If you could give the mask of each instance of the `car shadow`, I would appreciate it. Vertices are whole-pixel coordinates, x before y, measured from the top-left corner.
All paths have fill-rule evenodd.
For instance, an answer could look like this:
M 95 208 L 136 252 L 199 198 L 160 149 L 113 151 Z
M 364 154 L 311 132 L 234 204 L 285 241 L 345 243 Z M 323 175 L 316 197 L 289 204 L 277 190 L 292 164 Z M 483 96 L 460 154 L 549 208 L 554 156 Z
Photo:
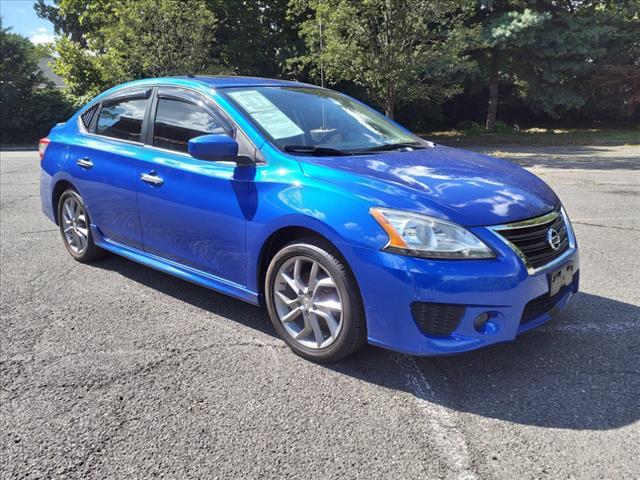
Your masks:
M 116 272 L 127 278 L 161 293 L 206 311 L 220 316 L 274 337 L 277 335 L 270 322 L 266 309 L 260 308 L 242 301 L 145 266 L 117 255 L 109 255 L 99 261 L 88 264 L 94 267 Z
M 413 357 L 369 346 L 344 360 L 323 367 L 385 388 L 406 392 L 422 400 L 456 411 L 533 426 L 585 430 L 602 430 L 622 427 L 640 420 L 640 307 L 588 293 L 578 293 L 565 311 L 545 326 L 521 336 L 514 341 L 454 356 L 434 357 Z M 132 280 L 189 304 L 266 334 L 276 336 L 265 309 L 256 307 L 116 256 L 111 256 L 91 265 L 116 272 Z
M 640 307 L 595 295 L 578 292 L 565 311 L 546 325 L 521 336 L 514 341 L 454 356 L 436 357 L 412 357 L 386 352 L 369 347 L 333 367 L 340 372 L 387 387 L 404 390 L 426 401 L 439 404 L 451 410 L 532 426 L 585 430 L 615 429 L 636 422 L 640 417 Z
M 612 170 L 640 170 L 640 161 L 638 157 L 639 145 L 622 150 L 618 147 L 598 146 L 563 146 L 561 147 L 469 147 L 468 149 L 492 156 L 497 156 L 511 161 L 525 167 L 543 167 L 557 169 Z

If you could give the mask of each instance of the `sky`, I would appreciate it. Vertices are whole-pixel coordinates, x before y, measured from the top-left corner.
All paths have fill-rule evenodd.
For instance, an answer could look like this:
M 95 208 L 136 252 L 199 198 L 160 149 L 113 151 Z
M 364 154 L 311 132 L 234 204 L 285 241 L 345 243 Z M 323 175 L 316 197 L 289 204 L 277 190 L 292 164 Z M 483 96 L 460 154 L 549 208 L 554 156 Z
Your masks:
M 2 17 L 2 28 L 11 27 L 11 31 L 27 37 L 34 43 L 38 44 L 52 42 L 54 39 L 53 25 L 48 21 L 38 17 L 33 7 L 35 2 L 32 0 L 0 0 L 0 14 Z

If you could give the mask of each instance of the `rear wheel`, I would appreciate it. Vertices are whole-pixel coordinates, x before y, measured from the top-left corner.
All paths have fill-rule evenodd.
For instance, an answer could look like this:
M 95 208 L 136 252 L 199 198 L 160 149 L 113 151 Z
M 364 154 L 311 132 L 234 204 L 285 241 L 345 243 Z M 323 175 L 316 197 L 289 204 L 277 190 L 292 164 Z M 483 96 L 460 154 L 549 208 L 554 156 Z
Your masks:
M 320 362 L 336 361 L 352 353 L 364 344 L 366 337 L 365 321 L 362 304 L 356 281 L 330 245 L 315 239 L 305 239 L 288 244 L 277 253 L 271 261 L 266 275 L 265 290 L 268 310 L 275 329 L 292 350 L 303 357 Z
M 74 189 L 68 189 L 60 196 L 58 204 L 58 220 L 60 230 L 65 246 L 67 250 L 75 260 L 82 262 L 88 262 L 104 256 L 106 252 L 94 244 L 90 226 L 90 220 L 81 196 Z

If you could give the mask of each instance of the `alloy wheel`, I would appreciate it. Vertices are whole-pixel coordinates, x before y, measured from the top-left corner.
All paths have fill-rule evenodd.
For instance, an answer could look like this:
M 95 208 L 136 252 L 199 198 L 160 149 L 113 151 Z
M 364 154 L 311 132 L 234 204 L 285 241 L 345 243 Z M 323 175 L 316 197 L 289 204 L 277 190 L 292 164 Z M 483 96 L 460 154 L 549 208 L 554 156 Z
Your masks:
M 295 256 L 284 262 L 278 271 L 273 288 L 273 296 L 278 317 L 286 332 L 298 343 L 308 348 L 315 349 L 325 348 L 333 343 L 340 333 L 343 323 L 343 303 L 335 280 L 329 272 L 317 261 L 311 258 L 303 256 Z
M 68 246 L 74 252 L 78 254 L 82 254 L 88 246 L 89 227 L 83 205 L 74 196 L 70 196 L 64 200 L 62 207 L 62 221 L 63 233 Z

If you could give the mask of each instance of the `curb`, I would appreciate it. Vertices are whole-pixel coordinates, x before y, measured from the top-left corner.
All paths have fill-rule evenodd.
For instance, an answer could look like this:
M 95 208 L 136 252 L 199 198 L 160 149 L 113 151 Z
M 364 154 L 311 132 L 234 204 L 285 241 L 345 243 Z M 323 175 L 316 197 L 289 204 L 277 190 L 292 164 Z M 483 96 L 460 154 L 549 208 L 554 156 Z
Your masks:
M 24 151 L 38 151 L 37 147 L 31 145 L 29 146 L 0 146 L 0 152 Z

